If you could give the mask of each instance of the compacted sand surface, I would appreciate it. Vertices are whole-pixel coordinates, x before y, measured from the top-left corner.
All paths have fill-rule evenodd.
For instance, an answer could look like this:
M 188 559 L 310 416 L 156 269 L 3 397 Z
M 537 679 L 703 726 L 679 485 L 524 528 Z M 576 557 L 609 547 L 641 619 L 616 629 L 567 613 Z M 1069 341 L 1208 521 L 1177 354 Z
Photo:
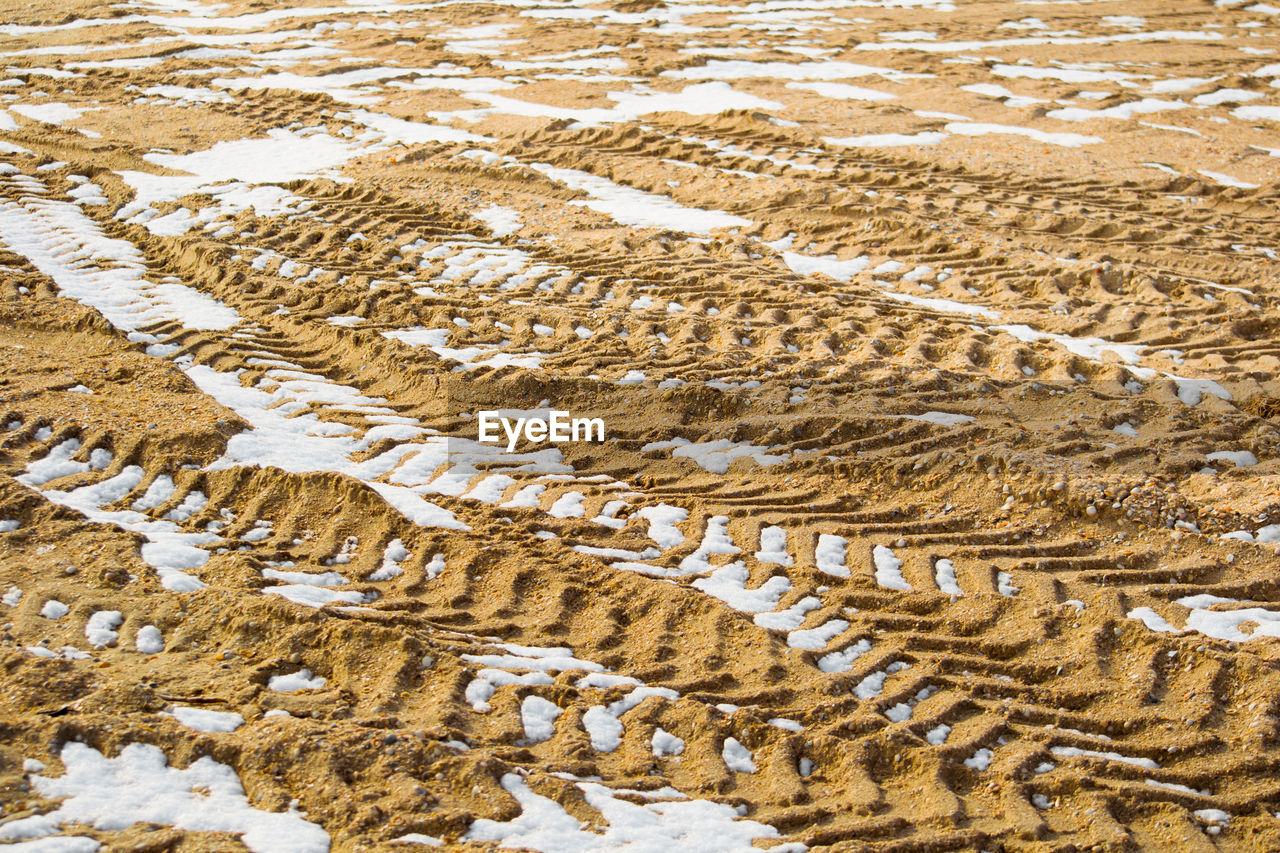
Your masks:
M 889 851 L 1280 850 L 1280 209 L 1280 7 L 1248 0 L 767 0 L 738 2 L 543 0 L 320 3 L 86 0 L 5 5 L 0 33 L 0 853 L 383 850 Z M 530 418 L 554 409 L 605 422 L 603 443 L 478 443 L 480 411 Z

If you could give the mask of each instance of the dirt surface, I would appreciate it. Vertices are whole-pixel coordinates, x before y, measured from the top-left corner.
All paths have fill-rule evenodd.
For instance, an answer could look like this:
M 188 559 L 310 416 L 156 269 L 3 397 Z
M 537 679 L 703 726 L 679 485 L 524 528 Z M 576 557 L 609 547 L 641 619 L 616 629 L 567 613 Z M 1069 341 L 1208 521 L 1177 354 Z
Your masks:
M 8 3 L 0 35 L 0 851 L 385 851 L 418 849 L 898 851 L 1271 850 L 1280 848 L 1280 267 L 1280 10 L 1263 3 L 768 0 L 756 3 L 278 3 Z M 547 411 L 604 420 L 604 443 L 478 444 L 480 410 Z

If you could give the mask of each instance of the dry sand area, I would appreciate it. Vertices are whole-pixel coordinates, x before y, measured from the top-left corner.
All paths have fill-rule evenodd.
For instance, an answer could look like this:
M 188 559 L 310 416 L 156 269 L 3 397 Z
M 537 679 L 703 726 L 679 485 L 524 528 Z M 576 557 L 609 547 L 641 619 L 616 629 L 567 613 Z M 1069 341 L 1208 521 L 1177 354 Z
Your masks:
M 1280 850 L 1280 7 L 1250 0 L 502 0 L 331 0 L 326 4 L 197 0 L 8 0 L 0 17 L 0 853 L 467 851 L 1185 851 Z M 548 411 L 604 419 L 605 442 L 504 446 L 477 442 L 480 410 Z

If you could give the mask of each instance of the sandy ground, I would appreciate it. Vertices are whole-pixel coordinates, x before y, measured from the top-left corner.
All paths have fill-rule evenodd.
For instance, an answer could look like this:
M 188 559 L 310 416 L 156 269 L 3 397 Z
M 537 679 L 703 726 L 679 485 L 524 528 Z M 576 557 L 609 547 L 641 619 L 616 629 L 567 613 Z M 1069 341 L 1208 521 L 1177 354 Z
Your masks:
M 0 852 L 380 850 L 1175 851 L 1280 849 L 1280 342 L 1279 338 L 1280 8 L 1248 0 L 1020 3 L 1009 0 L 768 0 L 758 2 L 265 3 L 8 2 L 0 32 Z M 478 411 L 551 407 L 606 421 L 606 442 L 504 448 L 476 443 Z

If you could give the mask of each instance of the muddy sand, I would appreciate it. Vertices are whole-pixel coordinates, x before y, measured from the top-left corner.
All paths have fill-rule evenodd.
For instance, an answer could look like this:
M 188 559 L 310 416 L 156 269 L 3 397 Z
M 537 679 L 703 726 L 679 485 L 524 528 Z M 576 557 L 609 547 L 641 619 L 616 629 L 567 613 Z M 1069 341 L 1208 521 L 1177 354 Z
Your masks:
M 161 0 L 10 3 L 0 23 L 0 853 L 485 850 L 1175 851 L 1280 849 L 1280 209 L 1280 7 L 1246 0 L 1044 2 L 916 0 L 341 2 L 329 5 Z M 530 418 L 554 409 L 604 422 L 604 442 L 481 444 L 480 411 Z

